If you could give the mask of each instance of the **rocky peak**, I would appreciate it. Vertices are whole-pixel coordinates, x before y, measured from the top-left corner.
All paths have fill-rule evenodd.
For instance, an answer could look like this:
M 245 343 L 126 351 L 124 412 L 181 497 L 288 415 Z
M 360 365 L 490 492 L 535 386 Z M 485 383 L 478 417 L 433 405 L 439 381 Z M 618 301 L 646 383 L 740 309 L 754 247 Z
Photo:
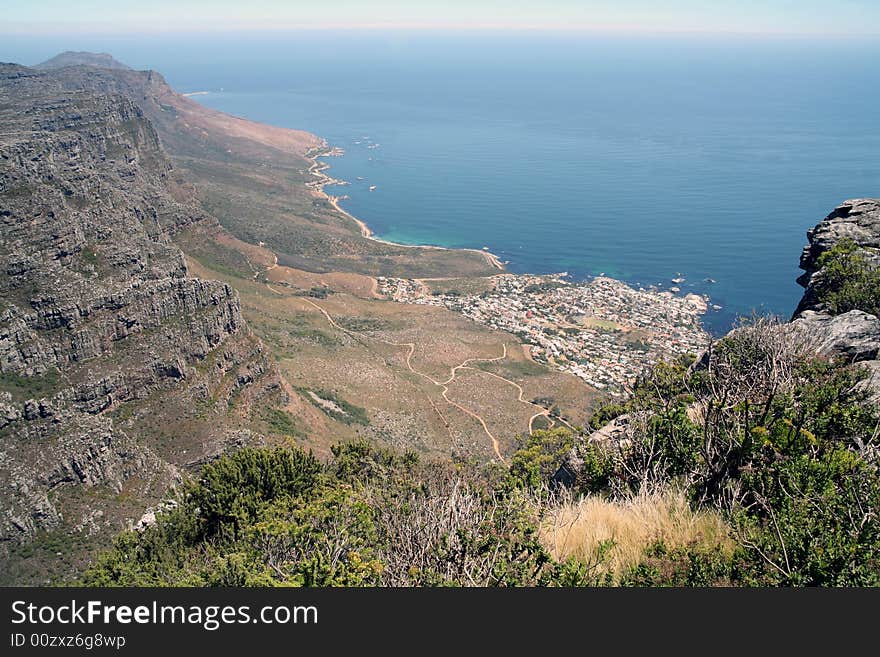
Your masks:
M 83 51 L 66 51 L 55 56 L 35 66 L 36 69 L 53 69 L 74 66 L 89 66 L 93 67 L 120 70 L 131 70 L 129 67 L 115 59 L 108 53 L 95 53 Z

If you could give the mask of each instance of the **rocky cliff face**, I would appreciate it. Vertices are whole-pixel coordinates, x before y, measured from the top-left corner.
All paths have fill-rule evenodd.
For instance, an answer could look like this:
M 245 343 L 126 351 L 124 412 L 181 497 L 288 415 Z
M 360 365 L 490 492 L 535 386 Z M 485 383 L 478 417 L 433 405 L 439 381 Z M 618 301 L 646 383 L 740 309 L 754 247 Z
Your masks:
M 823 291 L 827 285 L 820 259 L 823 254 L 843 240 L 850 240 L 857 246 L 859 254 L 872 266 L 880 268 L 880 199 L 857 199 L 844 202 L 807 233 L 808 243 L 801 256 L 800 265 L 805 272 L 797 281 L 805 288 L 805 293 L 792 319 L 793 326 L 806 330 L 816 337 L 821 353 L 843 357 L 855 362 L 862 362 L 872 375 L 867 384 L 876 392 L 874 399 L 880 400 L 880 318 L 859 308 L 835 315 L 827 305 L 821 301 Z
M 822 221 L 807 232 L 808 245 L 804 247 L 799 266 L 806 272 L 797 280 L 806 290 L 804 295 L 795 313 L 795 317 L 808 310 L 820 312 L 828 312 L 819 300 L 823 284 L 822 270 L 819 264 L 820 257 L 842 240 L 847 239 L 857 244 L 863 255 L 876 266 L 880 268 L 880 199 L 857 199 L 846 201 L 836 208 Z
M 227 284 L 189 277 L 184 256 L 169 238 L 177 228 L 195 221 L 213 221 L 194 205 L 178 198 L 170 182 L 170 167 L 152 125 L 134 102 L 120 95 L 67 89 L 49 75 L 15 65 L 0 65 L 0 448 L 0 558 L 14 558 L 20 545 L 56 532 L 98 536 L 118 529 L 127 519 L 136 518 L 180 476 L 179 469 L 254 438 L 247 429 L 247 406 L 278 389 L 277 375 L 242 319 L 238 297 Z

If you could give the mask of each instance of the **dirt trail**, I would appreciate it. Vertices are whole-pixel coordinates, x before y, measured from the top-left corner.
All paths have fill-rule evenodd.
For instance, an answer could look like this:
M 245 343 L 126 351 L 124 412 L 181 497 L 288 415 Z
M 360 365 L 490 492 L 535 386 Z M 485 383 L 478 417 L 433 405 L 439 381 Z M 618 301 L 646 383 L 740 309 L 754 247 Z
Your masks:
M 273 259 L 273 264 L 266 267 L 262 270 L 255 268 L 251 263 L 249 259 L 247 259 L 247 263 L 254 271 L 253 280 L 257 280 L 261 273 L 264 274 L 278 267 L 278 260 L 277 255 L 273 253 L 272 255 Z M 267 281 L 266 286 L 270 285 Z
M 470 367 L 471 363 L 484 362 L 497 362 L 507 358 L 507 345 L 502 342 L 502 355 L 491 358 L 470 358 L 451 368 L 449 377 L 444 381 L 438 381 L 429 375 L 414 368 L 411 361 L 416 349 L 415 343 L 400 343 L 380 338 L 371 338 L 388 345 L 398 347 L 406 347 L 408 351 L 405 360 L 408 370 L 418 376 L 441 388 L 441 396 L 449 404 L 476 420 L 481 426 L 491 442 L 493 450 L 500 461 L 505 461 L 500 451 L 500 443 L 490 430 L 484 418 L 472 410 L 448 398 L 449 385 L 454 382 L 460 369 L 469 369 L 487 374 L 516 388 L 518 392 L 518 401 L 540 409 L 540 411 L 529 418 L 528 425 L 529 434 L 533 434 L 533 423 L 536 418 L 543 416 L 548 417 L 553 427 L 554 422 L 549 416 L 549 411 L 525 399 L 523 389 L 519 384 L 497 374 Z M 320 312 L 332 327 L 355 338 L 360 341 L 364 337 L 373 337 L 355 333 L 339 325 L 323 307 L 308 298 L 299 297 L 299 299 Z M 454 438 L 449 423 L 431 399 L 426 397 L 443 422 L 451 437 Z M 278 267 L 278 256 L 273 254 L 273 263 L 264 269 L 263 274 Z M 285 293 L 273 288 L 267 280 L 266 285 L 268 290 L 279 296 L 287 296 Z M 377 293 L 378 282 L 373 278 L 373 295 L 380 297 Z M 254 279 L 258 278 L 260 271 L 254 273 Z
M 504 343 L 502 356 L 491 358 L 471 358 L 452 368 L 448 379 L 444 381 L 438 381 L 429 375 L 414 368 L 411 361 L 415 351 L 416 343 L 400 343 L 379 338 L 374 339 L 391 346 L 408 348 L 405 363 L 409 371 L 425 379 L 434 385 L 442 388 L 441 395 L 448 404 L 460 410 L 474 419 L 479 423 L 490 440 L 494 451 L 499 460 L 505 462 L 504 458 L 500 451 L 500 442 L 490 430 L 485 420 L 477 413 L 454 401 L 448 397 L 449 385 L 455 380 L 458 370 L 465 368 L 471 363 L 478 362 L 493 362 L 501 360 L 507 357 L 507 347 Z M 306 298 L 299 299 L 316 309 L 322 314 L 331 326 L 343 332 L 355 336 L 353 332 L 339 325 L 327 311 L 318 304 Z M 438 413 L 448 427 L 448 423 L 434 406 Z
M 518 401 L 539 409 L 540 411 L 531 416 L 528 423 L 529 434 L 533 434 L 533 423 L 535 419 L 542 416 L 548 418 L 551 428 L 555 423 L 551 417 L 549 410 L 524 398 L 524 390 L 519 384 L 513 381 L 494 373 L 481 370 L 477 370 L 483 373 L 498 379 L 515 387 L 518 391 Z
M 370 292 L 372 297 L 376 299 L 387 299 L 384 295 L 379 293 L 379 285 L 378 280 L 374 277 L 370 277 L 371 281 L 371 290 Z

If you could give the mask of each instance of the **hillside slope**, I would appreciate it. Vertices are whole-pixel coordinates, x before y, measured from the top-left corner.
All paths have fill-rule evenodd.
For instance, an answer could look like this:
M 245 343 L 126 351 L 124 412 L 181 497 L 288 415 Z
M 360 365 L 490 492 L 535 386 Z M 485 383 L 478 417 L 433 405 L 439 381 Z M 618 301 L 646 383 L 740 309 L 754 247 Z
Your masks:
M 169 166 L 154 128 L 135 104 L 119 95 L 66 91 L 48 76 L 23 67 L 3 64 L 0 68 L 0 290 L 0 540 L 5 581 L 38 581 L 47 575 L 62 575 L 88 548 L 159 500 L 184 468 L 254 439 L 244 413 L 254 399 L 278 394 L 278 378 L 259 341 L 246 328 L 237 294 L 227 284 L 190 277 L 184 257 L 169 236 L 189 225 L 213 222 L 198 206 L 175 199 Z

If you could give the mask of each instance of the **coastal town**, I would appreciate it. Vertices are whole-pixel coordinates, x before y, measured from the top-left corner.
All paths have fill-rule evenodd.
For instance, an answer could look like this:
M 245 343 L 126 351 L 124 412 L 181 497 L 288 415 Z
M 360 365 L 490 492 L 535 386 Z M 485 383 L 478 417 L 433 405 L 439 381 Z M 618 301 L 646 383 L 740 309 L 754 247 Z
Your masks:
M 701 326 L 701 316 L 707 311 L 707 298 L 694 294 L 680 295 L 667 290 L 634 288 L 616 279 L 598 277 L 586 282 L 571 282 L 565 273 L 547 276 L 503 274 L 492 277 L 491 289 L 476 293 L 463 293 L 444 285 L 432 286 L 432 281 L 379 277 L 379 293 L 397 302 L 447 307 L 475 321 L 516 335 L 526 344 L 533 359 L 577 376 L 592 386 L 613 395 L 625 394 L 639 375 L 643 374 L 658 360 L 685 354 L 699 354 L 707 345 L 711 337 Z

